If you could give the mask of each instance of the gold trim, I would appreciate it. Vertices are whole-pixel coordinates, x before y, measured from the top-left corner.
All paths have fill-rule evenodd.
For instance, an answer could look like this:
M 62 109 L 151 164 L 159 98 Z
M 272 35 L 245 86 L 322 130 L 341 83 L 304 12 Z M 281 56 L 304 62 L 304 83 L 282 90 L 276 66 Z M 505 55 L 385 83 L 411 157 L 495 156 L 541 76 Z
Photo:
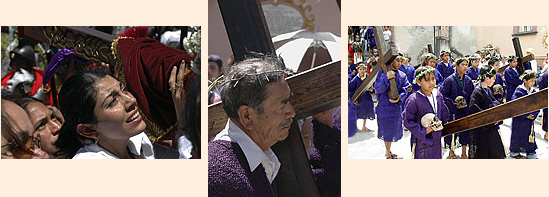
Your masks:
M 311 12 L 312 8 L 312 6 L 306 3 L 305 4 L 305 0 L 301 0 L 297 3 L 294 2 L 294 0 L 280 0 L 276 1 L 270 0 L 261 0 L 261 4 L 263 5 L 267 5 L 269 4 L 274 6 L 278 6 L 279 4 L 286 5 L 290 7 L 295 8 L 302 16 L 303 20 L 303 24 L 301 28 L 302 29 L 306 29 L 310 31 L 314 31 L 315 27 L 313 23 L 315 19 L 315 15 L 313 14 L 308 14 L 307 16 L 306 12 Z M 289 32 L 284 32 L 287 33 Z

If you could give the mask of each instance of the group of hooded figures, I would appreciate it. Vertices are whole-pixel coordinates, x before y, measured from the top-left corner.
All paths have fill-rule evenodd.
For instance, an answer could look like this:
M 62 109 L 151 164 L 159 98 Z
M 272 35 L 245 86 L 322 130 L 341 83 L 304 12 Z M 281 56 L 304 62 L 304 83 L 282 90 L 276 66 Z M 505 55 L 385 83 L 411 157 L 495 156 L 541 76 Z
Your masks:
M 421 59 L 421 64 L 415 68 L 409 62 L 409 58 L 405 56 L 399 56 L 387 67 L 389 71 L 379 70 L 373 86 L 353 103 L 352 97 L 368 76 L 366 64 L 361 63 L 357 65 L 353 64 L 353 59 L 349 57 L 348 87 L 349 99 L 349 137 L 354 136 L 357 131 L 357 119 L 364 119 L 362 130 L 372 131 L 366 127 L 366 119 L 373 120 L 377 118 L 378 131 L 376 136 L 385 142 L 387 160 L 401 158 L 390 151 L 391 143 L 400 140 L 403 135 L 403 126 L 412 133 L 410 141 L 413 158 L 418 159 L 442 159 L 441 130 L 443 124 L 470 115 L 519 98 L 534 93 L 536 84 L 541 89 L 547 88 L 547 71 L 540 78 L 536 72 L 531 70 L 529 63 L 525 64 L 525 71 L 519 75 L 517 58 L 512 56 L 508 58 L 509 67 L 504 70 L 505 79 L 496 71 L 500 60 L 496 58 L 488 58 L 487 64 L 480 66 L 480 54 L 457 59 L 453 63 L 449 61 L 449 52 L 442 51 L 439 64 L 435 64 L 436 56 L 430 53 L 422 54 Z M 444 137 L 445 146 L 450 146 L 449 158 L 457 158 L 454 152 L 455 145 L 458 141 L 462 148 L 461 158 L 507 158 L 499 131 L 499 125 L 503 122 L 499 122 L 493 125 L 488 125 Z M 537 148 L 533 126 L 539 111 L 530 113 L 512 118 L 512 130 L 509 156 L 515 158 L 537 158 L 536 152 Z M 395 80 L 399 95 L 398 99 L 390 99 L 389 95 L 390 87 L 390 78 Z M 547 107 L 543 112 L 543 129 L 547 134 Z M 377 105 L 374 112 L 374 105 L 372 94 L 377 96 Z

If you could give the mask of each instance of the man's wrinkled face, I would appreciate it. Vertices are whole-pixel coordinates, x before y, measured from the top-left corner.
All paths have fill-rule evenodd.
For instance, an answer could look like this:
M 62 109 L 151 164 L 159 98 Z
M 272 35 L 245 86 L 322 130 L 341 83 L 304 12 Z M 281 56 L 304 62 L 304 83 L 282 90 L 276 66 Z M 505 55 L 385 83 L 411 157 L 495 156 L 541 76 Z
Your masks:
M 273 82 L 266 85 L 266 98 L 261 104 L 263 111 L 262 113 L 254 110 L 250 113 L 250 117 L 253 123 L 254 132 L 258 134 L 259 137 L 264 139 L 263 141 L 269 142 L 269 144 L 273 144 L 279 141 L 286 139 L 291 125 L 292 119 L 295 115 L 294 109 L 290 103 L 290 88 L 285 80 L 280 80 L 282 81 Z

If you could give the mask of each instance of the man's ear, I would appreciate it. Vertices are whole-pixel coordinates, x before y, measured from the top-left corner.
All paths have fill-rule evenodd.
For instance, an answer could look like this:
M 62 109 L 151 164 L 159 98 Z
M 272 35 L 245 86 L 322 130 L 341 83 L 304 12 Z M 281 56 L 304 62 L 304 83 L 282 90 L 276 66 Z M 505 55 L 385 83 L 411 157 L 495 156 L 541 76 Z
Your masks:
M 78 134 L 79 134 L 85 137 L 94 139 L 98 137 L 99 133 L 96 130 L 96 129 L 95 125 L 91 124 L 84 124 L 80 123 L 82 124 L 78 124 L 76 128 Z
M 238 111 L 239 120 L 243 127 L 249 130 L 253 130 L 253 122 L 251 118 L 251 114 L 253 109 L 251 107 L 244 105 L 243 105 L 239 107 L 237 111 Z

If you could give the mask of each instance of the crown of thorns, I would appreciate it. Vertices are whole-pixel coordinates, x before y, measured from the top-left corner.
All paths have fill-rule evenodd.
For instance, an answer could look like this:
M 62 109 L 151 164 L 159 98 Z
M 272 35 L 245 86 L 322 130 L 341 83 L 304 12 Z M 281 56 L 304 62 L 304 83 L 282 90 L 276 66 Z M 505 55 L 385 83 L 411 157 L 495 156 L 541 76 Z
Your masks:
M 241 80 L 245 78 L 255 78 L 255 81 L 259 82 L 259 84 L 263 86 L 262 81 L 267 81 L 267 83 L 270 82 L 269 75 L 270 75 L 274 74 L 277 78 L 277 80 L 282 77 L 283 77 L 286 72 L 285 70 L 279 70 L 281 69 L 277 70 L 273 70 L 265 71 L 257 73 L 257 72 L 253 73 L 249 73 L 250 70 L 247 70 L 246 73 L 242 74 L 239 73 L 234 75 L 230 78 L 229 78 L 224 75 L 222 75 L 211 82 L 210 87 L 209 85 L 208 90 L 212 90 L 214 88 L 218 86 L 224 87 L 226 84 L 230 84 L 234 82 L 234 84 L 232 84 L 232 87 L 236 87 Z

